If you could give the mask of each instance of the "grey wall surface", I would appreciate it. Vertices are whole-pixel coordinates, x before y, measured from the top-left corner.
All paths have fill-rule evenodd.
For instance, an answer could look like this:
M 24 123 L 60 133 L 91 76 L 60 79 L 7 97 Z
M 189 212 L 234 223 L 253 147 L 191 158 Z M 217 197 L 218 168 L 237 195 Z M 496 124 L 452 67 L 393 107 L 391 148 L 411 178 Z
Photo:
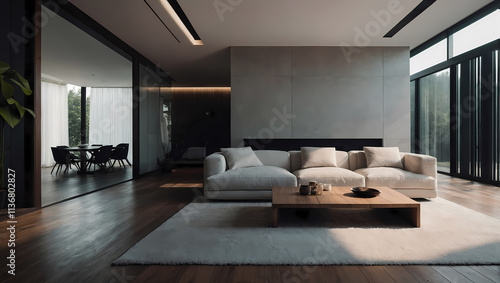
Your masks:
M 399 146 L 401 151 L 410 151 L 410 100 L 409 47 L 368 47 L 351 50 L 341 47 L 231 47 L 231 143 L 233 147 L 241 146 L 244 138 L 383 138 L 385 146 Z

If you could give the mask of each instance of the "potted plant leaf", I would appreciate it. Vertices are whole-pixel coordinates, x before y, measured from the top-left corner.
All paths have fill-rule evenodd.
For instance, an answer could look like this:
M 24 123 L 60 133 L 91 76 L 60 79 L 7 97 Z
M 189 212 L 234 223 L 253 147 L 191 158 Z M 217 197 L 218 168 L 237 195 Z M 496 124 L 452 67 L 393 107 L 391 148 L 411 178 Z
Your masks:
M 13 128 L 19 123 L 24 116 L 26 112 L 35 117 L 34 112 L 30 109 L 23 107 L 14 97 L 16 86 L 21 89 L 26 96 L 32 95 L 32 91 L 28 81 L 24 78 L 16 71 L 12 69 L 10 65 L 4 62 L 0 61 L 0 129 L 1 138 L 0 151 L 0 202 L 0 209 L 6 208 L 6 200 L 7 192 L 4 181 L 5 171 L 5 167 L 4 160 L 6 153 L 10 150 L 10 146 L 5 149 L 4 132 L 5 124 Z

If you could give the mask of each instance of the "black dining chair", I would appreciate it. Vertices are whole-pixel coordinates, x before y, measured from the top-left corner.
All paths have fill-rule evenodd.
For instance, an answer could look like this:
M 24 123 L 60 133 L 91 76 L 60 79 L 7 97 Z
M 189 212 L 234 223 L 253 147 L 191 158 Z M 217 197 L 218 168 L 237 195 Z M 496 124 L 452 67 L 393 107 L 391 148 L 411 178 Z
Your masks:
M 51 175 L 56 166 L 58 167 L 56 171 L 56 176 L 64 164 L 65 168 L 64 173 L 67 173 L 69 169 L 70 169 L 72 164 L 74 164 L 79 168 L 78 162 L 81 160 L 77 158 L 73 160 L 71 156 L 69 151 L 65 151 L 57 147 L 51 147 L 51 149 L 53 156 L 54 160 L 56 163 L 52 169 L 51 171 Z
M 90 154 L 86 155 L 87 159 L 88 160 L 92 159 L 94 156 L 93 152 L 89 152 L 89 153 Z M 104 145 L 102 144 L 91 144 L 92 147 L 99 146 L 97 147 L 101 147 Z
M 68 151 L 69 154 L 72 162 L 73 163 L 77 166 L 78 170 L 80 170 L 79 166 L 79 162 L 81 161 L 80 157 L 79 157 L 73 153 Z M 61 146 L 57 146 L 57 148 L 62 149 L 69 148 L 69 146 L 63 145 Z
M 110 160 L 109 162 L 111 167 L 113 167 L 117 160 L 121 168 L 122 164 L 125 169 L 126 166 L 124 160 L 130 165 L 128 166 L 132 166 L 128 159 L 129 145 L 128 143 L 121 143 L 116 146 L 113 150 L 111 154 Z M 114 161 L 111 163 L 112 159 Z
M 89 169 L 91 165 L 93 165 L 94 173 L 95 175 L 95 166 L 97 165 L 100 167 L 104 167 L 104 170 L 107 171 L 107 166 L 105 165 L 109 162 L 111 154 L 112 149 L 112 145 L 105 145 L 107 146 L 102 146 L 99 150 L 95 151 L 92 158 L 88 160 L 89 164 Z

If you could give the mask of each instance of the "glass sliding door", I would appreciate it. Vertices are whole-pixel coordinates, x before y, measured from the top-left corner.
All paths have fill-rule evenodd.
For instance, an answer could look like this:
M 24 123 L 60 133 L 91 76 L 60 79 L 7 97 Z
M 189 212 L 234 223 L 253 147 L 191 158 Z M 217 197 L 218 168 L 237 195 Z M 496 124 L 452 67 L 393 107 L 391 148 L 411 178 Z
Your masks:
M 421 78 L 419 82 L 419 137 L 416 142 L 420 152 L 426 154 L 437 157 L 438 163 L 438 171 L 450 172 L 450 70 L 447 69 L 440 72 Z

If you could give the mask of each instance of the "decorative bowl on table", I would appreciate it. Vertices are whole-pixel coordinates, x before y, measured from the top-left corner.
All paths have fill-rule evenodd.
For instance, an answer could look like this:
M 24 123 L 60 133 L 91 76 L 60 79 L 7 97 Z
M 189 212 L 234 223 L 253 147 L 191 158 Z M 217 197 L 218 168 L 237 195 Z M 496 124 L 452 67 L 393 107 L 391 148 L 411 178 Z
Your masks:
M 351 190 L 356 196 L 366 198 L 375 197 L 379 195 L 380 193 L 380 191 L 376 189 L 367 187 L 353 187 L 355 188 L 351 188 Z
M 88 147 L 88 144 L 80 144 L 76 147 L 83 148 Z

